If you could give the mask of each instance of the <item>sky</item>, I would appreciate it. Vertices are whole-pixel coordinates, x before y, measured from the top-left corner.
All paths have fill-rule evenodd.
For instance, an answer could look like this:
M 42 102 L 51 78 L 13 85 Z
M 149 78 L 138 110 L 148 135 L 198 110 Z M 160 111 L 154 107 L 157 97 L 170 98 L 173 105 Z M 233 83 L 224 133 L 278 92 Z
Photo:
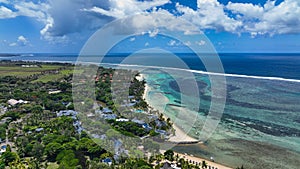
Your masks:
M 155 32 L 154 36 L 159 33 L 160 28 L 165 27 L 171 31 L 175 29 L 187 32 L 187 29 L 195 29 L 205 35 L 213 45 L 217 52 L 252 52 L 257 53 L 261 52 L 272 53 L 295 53 L 300 52 L 300 0 L 264 0 L 62 0 L 35 0 L 31 1 L 23 0 L 0 0 L 0 53 L 78 53 L 94 32 L 113 21 L 122 19 L 129 16 L 135 16 L 129 21 L 124 23 L 120 27 L 119 33 L 125 33 L 129 30 L 135 33 L 154 28 L 153 32 L 148 32 L 150 35 L 144 38 L 132 37 L 125 43 L 118 47 L 114 48 L 115 52 L 132 52 L 134 47 L 140 49 L 148 47 L 155 47 L 164 44 L 171 50 L 177 43 L 171 40 L 167 41 L 155 39 L 151 35 Z M 182 25 L 181 20 L 191 23 L 193 28 Z M 141 38 L 144 42 L 136 41 Z M 182 44 L 188 45 L 184 41 Z

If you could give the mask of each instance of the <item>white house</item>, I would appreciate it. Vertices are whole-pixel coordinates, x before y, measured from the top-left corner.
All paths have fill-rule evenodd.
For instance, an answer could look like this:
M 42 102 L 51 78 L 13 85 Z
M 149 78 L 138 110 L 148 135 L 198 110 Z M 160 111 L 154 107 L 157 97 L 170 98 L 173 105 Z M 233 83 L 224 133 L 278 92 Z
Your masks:
M 128 122 L 129 120 L 130 119 L 121 118 L 120 119 L 116 119 L 117 122 Z

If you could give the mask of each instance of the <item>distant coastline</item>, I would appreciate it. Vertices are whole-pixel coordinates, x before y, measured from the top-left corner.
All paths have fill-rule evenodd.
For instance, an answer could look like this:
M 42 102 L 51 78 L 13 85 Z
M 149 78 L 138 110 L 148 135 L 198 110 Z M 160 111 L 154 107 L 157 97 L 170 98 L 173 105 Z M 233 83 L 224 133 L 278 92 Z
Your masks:
M 300 54 L 296 53 L 220 53 L 219 56 L 224 67 L 225 73 L 219 72 L 215 73 L 211 72 L 207 72 L 205 68 L 199 59 L 195 54 L 183 53 L 179 53 L 178 56 L 190 67 L 190 71 L 193 73 L 220 75 L 228 77 L 239 78 L 255 78 L 265 80 L 276 80 L 281 81 L 300 82 Z M 0 60 L 25 61 L 46 62 L 50 62 L 71 63 L 75 64 L 78 58 L 78 54 L 49 54 L 45 53 L 11 54 L 6 54 L 2 53 L 4 54 L 0 54 Z M 122 60 L 131 54 L 124 53 L 126 54 L 110 54 L 102 60 L 102 65 L 115 66 L 122 64 Z M 94 56 L 85 60 L 95 63 L 99 64 L 99 58 Z M 152 56 L 146 53 L 145 57 L 150 57 Z
M 18 54 L 10 54 L 0 53 L 0 57 L 10 57 L 21 56 Z

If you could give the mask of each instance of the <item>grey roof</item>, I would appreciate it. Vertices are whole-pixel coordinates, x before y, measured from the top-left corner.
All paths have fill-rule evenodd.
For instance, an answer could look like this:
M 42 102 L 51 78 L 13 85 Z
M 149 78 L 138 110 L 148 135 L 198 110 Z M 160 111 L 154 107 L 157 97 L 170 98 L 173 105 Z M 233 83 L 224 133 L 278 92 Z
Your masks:
M 108 108 L 103 108 L 102 112 L 103 110 L 103 113 L 112 113 L 112 110 Z
M 105 114 L 101 116 L 103 117 L 103 118 L 107 120 L 114 119 L 118 118 L 117 117 L 117 115 L 113 114 Z
M 75 116 L 79 113 L 73 110 L 62 110 L 58 112 L 57 115 L 58 117 L 65 116 Z
M 44 130 L 44 128 L 39 128 L 35 129 L 35 131 L 39 132 Z
M 142 125 L 146 123 L 145 122 L 141 120 L 135 119 L 133 119 L 132 122 Z
M 130 99 L 133 99 L 135 97 L 131 95 L 127 97 Z

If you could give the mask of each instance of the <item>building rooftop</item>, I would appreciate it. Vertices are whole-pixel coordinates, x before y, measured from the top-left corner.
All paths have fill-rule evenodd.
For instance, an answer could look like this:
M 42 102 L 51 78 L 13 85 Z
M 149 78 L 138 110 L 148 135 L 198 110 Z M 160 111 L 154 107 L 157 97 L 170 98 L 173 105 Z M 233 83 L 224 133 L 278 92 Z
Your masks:
M 44 130 L 44 128 L 39 128 L 35 129 L 36 132 L 40 132 Z
M 105 113 L 112 113 L 112 110 L 108 108 L 103 108 L 102 112 Z

